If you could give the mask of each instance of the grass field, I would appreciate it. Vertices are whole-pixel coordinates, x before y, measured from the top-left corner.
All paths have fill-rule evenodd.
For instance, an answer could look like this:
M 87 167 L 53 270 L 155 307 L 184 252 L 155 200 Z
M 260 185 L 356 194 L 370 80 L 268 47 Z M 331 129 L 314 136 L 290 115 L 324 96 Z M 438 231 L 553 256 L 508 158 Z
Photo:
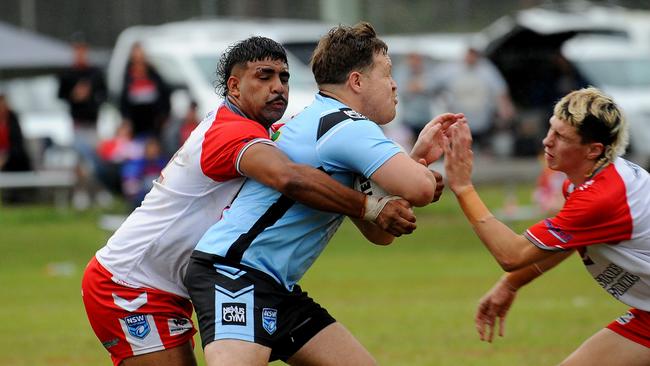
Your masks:
M 500 270 L 476 238 L 460 212 L 450 192 L 446 192 L 440 203 L 418 211 L 418 232 L 400 239 L 388 247 L 375 247 L 364 241 L 351 225 L 345 224 L 301 283 L 303 287 L 361 340 L 382 365 L 550 365 L 558 363 L 585 339 L 626 310 L 625 306 L 608 297 L 588 275 L 577 258 L 571 258 L 539 280 L 522 290 L 507 322 L 506 336 L 492 344 L 480 342 L 472 324 L 476 303 L 500 275 Z M 79 285 L 84 265 L 110 235 L 97 227 L 98 213 L 58 212 L 48 207 L 4 207 L 0 208 L 0 330 L 0 364 L 16 366 L 63 365 L 111 365 L 110 360 L 90 329 L 81 303 Z M 503 203 L 503 188 L 489 187 L 479 190 L 491 207 L 496 208 Z M 529 193 L 526 187 L 520 187 L 518 193 L 521 202 L 527 201 Z M 517 232 L 522 231 L 530 222 L 512 223 Z

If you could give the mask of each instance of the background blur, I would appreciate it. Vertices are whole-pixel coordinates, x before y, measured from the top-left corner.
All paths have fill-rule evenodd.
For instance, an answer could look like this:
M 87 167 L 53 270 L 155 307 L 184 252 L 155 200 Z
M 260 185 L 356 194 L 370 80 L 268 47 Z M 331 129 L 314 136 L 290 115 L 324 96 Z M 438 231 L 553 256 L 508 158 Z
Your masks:
M 93 365 L 111 362 L 88 325 L 78 292 L 84 266 L 132 210 L 139 205 L 154 178 L 206 112 L 221 103 L 213 85 L 215 64 L 228 45 L 256 33 L 280 41 L 289 52 L 291 94 L 286 118 L 304 108 L 317 90 L 307 62 L 318 38 L 333 25 L 370 21 L 388 44 L 400 97 L 397 120 L 387 127 L 386 134 L 407 147 L 430 117 L 445 110 L 469 113 L 476 146 L 474 179 L 491 210 L 519 231 L 556 210 L 562 177 L 544 168 L 537 157 L 555 100 L 571 90 L 593 84 L 612 96 L 625 111 L 632 134 L 628 157 L 647 167 L 650 160 L 650 12 L 649 0 L 585 1 L 371 0 L 109 0 L 0 0 L 0 288 L 1 314 L 0 351 L 5 365 Z M 522 292 L 508 322 L 508 336 L 491 345 L 478 342 L 472 322 L 475 304 L 501 273 L 468 226 L 449 191 L 439 203 L 417 211 L 419 231 L 386 248 L 371 247 L 346 223 L 303 282 L 303 286 L 356 334 L 383 365 L 556 365 L 586 338 L 626 310 L 599 289 L 575 257 Z M 144 74 L 147 81 L 145 93 L 131 82 Z M 80 109 L 78 100 L 92 100 Z

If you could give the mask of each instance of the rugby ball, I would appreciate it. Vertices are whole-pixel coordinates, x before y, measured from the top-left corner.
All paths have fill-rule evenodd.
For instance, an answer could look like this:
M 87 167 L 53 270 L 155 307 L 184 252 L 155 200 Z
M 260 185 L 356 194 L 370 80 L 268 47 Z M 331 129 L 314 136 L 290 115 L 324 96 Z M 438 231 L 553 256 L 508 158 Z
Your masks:
M 354 189 L 363 193 L 367 195 L 370 195 L 374 197 L 379 198 L 389 195 L 389 193 L 387 192 L 375 182 L 370 179 L 360 175 L 356 175 L 354 182 Z

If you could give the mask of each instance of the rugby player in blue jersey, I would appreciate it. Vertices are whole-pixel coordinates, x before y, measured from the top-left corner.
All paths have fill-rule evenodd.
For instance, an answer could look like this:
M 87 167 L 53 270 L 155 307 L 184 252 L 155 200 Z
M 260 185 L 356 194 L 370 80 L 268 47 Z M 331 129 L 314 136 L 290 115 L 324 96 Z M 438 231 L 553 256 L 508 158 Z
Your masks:
M 343 215 L 311 209 L 254 180 L 248 180 L 223 218 L 206 232 L 194 251 L 184 280 L 197 311 L 201 336 L 208 365 L 264 365 L 278 358 L 293 365 L 375 365 L 375 360 L 350 332 L 304 292 L 297 283 L 322 251 L 343 220 Z M 415 206 L 426 206 L 439 196 L 442 189 L 441 178 L 425 167 L 442 154 L 443 131 L 457 120 L 463 120 L 463 115 L 447 114 L 437 117 L 427 125 L 409 156 L 383 134 L 379 126 L 390 122 L 395 117 L 396 85 L 391 76 L 391 63 L 385 43 L 379 39 L 369 23 L 360 23 L 354 27 L 338 26 L 322 38 L 312 57 L 312 69 L 320 90 L 312 104 L 282 127 L 276 135 L 275 144 L 294 162 L 319 168 L 349 187 L 357 174 L 370 178 L 391 194 L 402 197 Z M 392 243 L 393 236 L 374 225 L 355 218 L 354 222 L 371 242 L 384 245 Z

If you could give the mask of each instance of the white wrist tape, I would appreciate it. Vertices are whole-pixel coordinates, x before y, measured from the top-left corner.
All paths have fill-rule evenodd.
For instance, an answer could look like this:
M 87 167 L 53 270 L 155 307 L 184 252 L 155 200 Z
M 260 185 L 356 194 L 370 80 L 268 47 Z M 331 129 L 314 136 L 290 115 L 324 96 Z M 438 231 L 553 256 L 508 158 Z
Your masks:
M 378 198 L 371 196 L 367 196 L 365 203 L 365 210 L 364 214 L 363 219 L 370 222 L 374 222 L 387 203 L 390 201 L 400 199 L 400 197 L 392 195 L 393 196 L 386 196 Z

